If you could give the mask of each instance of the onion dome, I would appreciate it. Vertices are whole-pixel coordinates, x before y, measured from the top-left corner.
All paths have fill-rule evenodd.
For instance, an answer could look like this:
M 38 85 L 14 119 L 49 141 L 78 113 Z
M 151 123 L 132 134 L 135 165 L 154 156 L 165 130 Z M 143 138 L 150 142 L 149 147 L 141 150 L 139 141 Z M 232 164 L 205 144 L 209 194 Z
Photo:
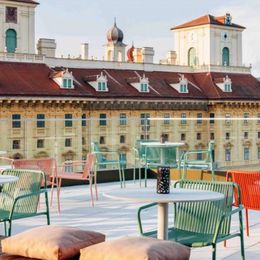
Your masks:
M 116 24 L 116 20 L 115 19 L 114 25 L 107 33 L 107 38 L 108 42 L 118 43 L 122 43 L 123 41 L 124 35 L 122 30 L 118 28 Z

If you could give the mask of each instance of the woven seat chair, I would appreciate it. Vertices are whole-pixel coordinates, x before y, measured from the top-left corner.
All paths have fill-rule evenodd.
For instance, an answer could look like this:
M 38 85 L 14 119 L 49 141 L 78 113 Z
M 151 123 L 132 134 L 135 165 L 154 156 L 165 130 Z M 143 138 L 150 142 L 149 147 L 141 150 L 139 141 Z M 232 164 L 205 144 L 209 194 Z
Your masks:
M 249 209 L 254 210 L 260 210 L 260 172 L 232 170 L 227 172 L 227 180 L 231 180 L 231 181 L 236 183 L 240 186 L 241 194 L 241 202 L 244 206 L 245 207 L 246 223 L 246 233 L 248 237 L 249 235 L 249 226 L 248 211 Z M 237 194 L 235 194 L 235 198 L 234 205 L 238 207 L 239 203 Z
M 242 259 L 245 259 L 244 246 L 242 212 L 243 207 L 240 201 L 240 192 L 239 187 L 237 184 L 230 182 L 218 182 L 200 181 L 182 180 L 175 183 L 174 188 L 194 189 L 212 191 L 222 193 L 224 194 L 224 199 L 219 201 L 199 202 L 191 202 L 177 203 L 173 204 L 174 217 L 173 221 L 174 225 L 168 229 L 168 235 L 169 239 L 180 243 L 190 247 L 196 247 L 213 246 L 212 259 L 216 259 L 216 253 L 217 243 L 236 237 L 240 237 Z M 157 237 L 157 230 L 145 231 L 144 230 L 141 218 L 143 211 L 157 205 L 156 203 L 141 206 L 138 211 L 138 221 L 140 233 L 144 236 Z M 239 231 L 231 233 L 230 229 L 231 225 L 231 216 L 238 213 L 239 219 Z M 232 211 L 232 208 L 234 189 L 238 199 L 238 208 Z
M 46 178 L 45 174 L 41 171 L 20 169 L 11 169 L 2 171 L 2 175 L 8 175 L 17 176 L 18 180 L 15 182 L 2 185 L 2 190 L 0 194 L 0 222 L 3 222 L 5 227 L 5 236 L 10 236 L 12 228 L 12 222 L 17 219 L 26 218 L 41 215 L 46 215 L 47 219 L 47 224 L 50 225 L 49 209 L 47 189 L 46 182 Z M 38 206 L 40 194 L 44 194 L 45 200 L 45 209 L 38 212 Z M 42 183 L 45 185 L 41 188 Z

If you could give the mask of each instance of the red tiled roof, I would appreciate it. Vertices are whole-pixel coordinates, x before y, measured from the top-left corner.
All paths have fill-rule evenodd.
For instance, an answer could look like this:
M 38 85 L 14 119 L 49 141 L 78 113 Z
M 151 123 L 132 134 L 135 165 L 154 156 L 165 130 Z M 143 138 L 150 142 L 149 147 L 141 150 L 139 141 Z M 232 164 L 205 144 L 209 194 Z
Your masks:
M 232 23 L 230 25 L 226 25 L 225 22 L 225 16 L 215 17 L 211 15 L 205 15 L 185 23 L 171 28 L 171 30 L 175 30 L 185 28 L 192 27 L 209 24 L 224 26 L 233 27 L 243 29 L 245 29 L 245 27 Z
M 62 89 L 54 80 L 49 77 L 54 70 L 43 64 L 0 62 L 0 97 L 28 97 L 73 98 L 80 98 L 131 99 L 152 100 L 161 99 L 170 100 L 168 99 L 179 100 L 183 99 L 188 100 L 218 100 L 260 100 L 260 82 L 251 75 L 245 74 L 207 73 L 185 73 L 184 76 L 188 81 L 188 87 L 189 93 L 182 94 L 169 85 L 175 82 L 181 77 L 181 73 L 171 72 L 150 72 L 127 70 L 101 69 L 84 69 L 68 68 L 69 72 L 72 72 L 74 79 L 74 89 Z M 95 75 L 99 75 L 102 73 L 107 76 L 109 92 L 98 92 L 89 84 L 88 77 Z M 126 80 L 144 75 L 149 79 L 150 93 L 141 93 Z M 223 92 L 216 84 L 215 79 L 225 78 L 227 75 L 232 81 L 232 93 Z
M 9 0 L 7 1 L 15 2 L 19 2 L 31 4 L 39 4 L 39 3 L 32 0 Z

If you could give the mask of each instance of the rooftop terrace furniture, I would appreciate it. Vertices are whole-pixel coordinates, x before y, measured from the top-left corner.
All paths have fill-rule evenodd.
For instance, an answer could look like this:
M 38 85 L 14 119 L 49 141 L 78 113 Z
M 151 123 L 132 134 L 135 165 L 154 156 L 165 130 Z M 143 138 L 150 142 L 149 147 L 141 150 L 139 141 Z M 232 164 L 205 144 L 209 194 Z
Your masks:
M 45 174 L 47 183 L 46 184 L 47 186 L 51 186 L 51 194 L 50 205 L 52 205 L 53 199 L 53 195 L 54 187 L 56 187 L 58 209 L 60 209 L 60 204 L 57 187 L 58 187 L 57 173 L 57 169 L 56 160 L 53 158 L 39 158 L 35 159 L 18 159 L 13 161 L 13 164 L 15 168 L 22 169 L 27 169 L 40 170 L 44 172 Z M 41 184 L 44 185 L 44 184 L 45 183 Z
M 46 182 L 46 178 L 45 174 L 41 171 L 21 169 L 11 169 L 2 171 L 2 175 L 11 175 L 19 177 L 18 181 L 12 183 L 4 184 L 1 191 L 0 196 L 0 222 L 3 222 L 5 227 L 5 236 L 11 236 L 12 221 L 18 219 L 26 218 L 41 215 L 46 215 L 48 225 L 50 224 L 49 209 L 47 189 Z M 45 195 L 45 209 L 38 212 L 37 208 L 41 192 Z M 44 183 L 44 186 L 41 190 L 41 183 Z M 7 224 L 9 225 L 7 230 Z
M 102 151 L 100 148 L 99 144 L 96 142 L 91 142 L 91 152 L 95 154 L 95 163 L 94 167 L 95 173 L 100 169 L 104 169 L 108 166 L 115 167 L 118 169 L 119 173 L 119 177 L 121 188 L 126 186 L 125 185 L 125 180 L 124 167 L 125 161 L 122 161 L 122 157 L 120 155 L 118 151 L 112 151 L 110 150 L 106 151 Z
M 215 180 L 215 171 L 213 158 L 214 142 L 215 141 L 209 141 L 207 149 L 197 150 L 191 150 L 184 153 L 182 155 L 180 159 L 179 165 L 181 177 L 180 175 L 179 178 L 186 179 L 187 175 L 187 169 L 193 169 L 210 170 L 211 172 L 212 180 Z M 181 170 L 183 171 L 181 174 Z
M 231 181 L 236 183 L 240 186 L 241 194 L 241 202 L 244 206 L 245 207 L 246 219 L 246 233 L 248 237 L 249 235 L 249 228 L 248 211 L 249 209 L 254 210 L 260 210 L 260 172 L 246 171 L 231 170 L 227 172 L 227 180 L 231 180 Z M 235 200 L 234 205 L 237 206 L 239 205 L 239 202 L 237 194 L 235 194 Z
M 173 227 L 168 229 L 168 237 L 169 239 L 191 247 L 196 247 L 213 246 L 212 259 L 216 259 L 216 251 L 217 243 L 236 237 L 240 237 L 242 259 L 245 259 L 244 248 L 243 228 L 242 217 L 242 211 L 243 207 L 240 200 L 240 192 L 239 187 L 237 184 L 230 182 L 217 182 L 201 181 L 181 180 L 175 183 L 174 187 L 178 188 L 191 189 L 205 190 L 219 192 L 224 194 L 224 199 L 219 201 L 198 203 L 196 202 L 174 203 L 173 208 L 174 214 Z M 138 211 L 138 220 L 140 232 L 143 236 L 157 237 L 157 230 L 148 231 L 144 231 L 143 225 L 141 219 L 141 213 L 145 210 L 156 205 L 158 205 L 155 203 L 140 207 Z M 239 218 L 239 232 L 230 233 L 231 218 L 233 214 L 238 214 Z M 232 211 L 233 196 L 235 190 L 238 200 L 238 208 Z
M 87 159 L 82 161 L 66 161 L 62 164 L 62 168 L 60 173 L 59 171 L 57 178 L 58 178 L 58 196 L 60 199 L 60 193 L 62 181 L 62 179 L 83 181 L 84 182 L 89 183 L 89 186 L 91 201 L 92 206 L 94 206 L 94 201 L 92 188 L 93 178 L 94 180 L 95 192 L 96 198 L 97 200 L 98 196 L 97 185 L 96 172 L 94 172 L 95 155 L 91 153 L 87 154 Z

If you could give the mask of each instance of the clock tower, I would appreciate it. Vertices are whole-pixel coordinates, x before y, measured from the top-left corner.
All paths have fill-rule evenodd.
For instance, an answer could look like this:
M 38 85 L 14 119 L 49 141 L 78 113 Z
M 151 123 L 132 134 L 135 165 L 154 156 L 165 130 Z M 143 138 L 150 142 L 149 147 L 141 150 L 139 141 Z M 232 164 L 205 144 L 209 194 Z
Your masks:
M 0 52 L 17 53 L 24 53 L 35 54 L 35 9 L 38 3 L 32 0 L 0 0 Z
M 233 23 L 232 18 L 230 14 L 218 17 L 215 17 L 211 15 L 206 15 L 186 23 L 172 28 L 175 34 L 175 48 L 177 56 L 176 64 L 180 65 L 197 66 L 209 65 L 226 66 L 242 66 L 242 33 L 245 27 Z

